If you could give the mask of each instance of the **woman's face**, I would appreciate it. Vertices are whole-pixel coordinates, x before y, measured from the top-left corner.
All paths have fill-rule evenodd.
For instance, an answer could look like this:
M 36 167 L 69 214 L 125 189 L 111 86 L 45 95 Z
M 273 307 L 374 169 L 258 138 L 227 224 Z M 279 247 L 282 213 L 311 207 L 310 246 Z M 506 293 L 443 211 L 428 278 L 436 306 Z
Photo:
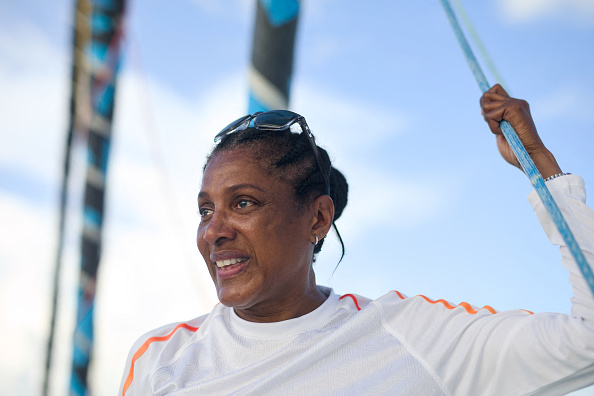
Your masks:
M 233 307 L 238 311 L 248 310 L 272 313 L 304 293 L 315 284 L 311 262 L 313 253 L 312 236 L 312 227 L 315 222 L 313 211 L 306 207 L 298 209 L 291 186 L 286 182 L 270 177 L 248 151 L 239 149 L 217 154 L 210 160 L 205 170 L 198 202 L 201 219 L 197 235 L 197 246 L 207 265 L 217 290 L 219 300 L 225 305 Z

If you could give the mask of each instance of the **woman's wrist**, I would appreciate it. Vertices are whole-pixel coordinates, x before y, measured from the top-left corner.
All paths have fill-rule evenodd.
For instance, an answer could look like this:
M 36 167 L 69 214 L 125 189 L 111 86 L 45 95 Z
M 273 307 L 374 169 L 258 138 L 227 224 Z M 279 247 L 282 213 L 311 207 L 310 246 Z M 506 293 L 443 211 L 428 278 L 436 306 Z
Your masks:
M 543 178 L 546 179 L 554 175 L 563 173 L 552 153 L 547 150 L 540 153 L 531 155 L 531 159 L 532 158 L 536 167 Z
M 544 179 L 545 182 L 549 181 L 562 176 L 571 175 L 571 173 L 557 173 L 559 174 L 555 174 Z

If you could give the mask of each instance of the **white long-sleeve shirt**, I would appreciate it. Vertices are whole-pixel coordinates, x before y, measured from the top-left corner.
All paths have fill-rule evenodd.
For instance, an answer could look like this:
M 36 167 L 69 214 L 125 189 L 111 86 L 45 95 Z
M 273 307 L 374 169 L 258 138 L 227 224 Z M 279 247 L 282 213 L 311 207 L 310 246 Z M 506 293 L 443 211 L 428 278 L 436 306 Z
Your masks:
M 534 191 L 529 198 L 545 231 L 553 243 L 561 246 L 563 265 L 568 269 L 574 290 L 570 315 L 549 313 L 532 313 L 521 310 L 498 312 L 489 307 L 478 308 L 464 302 L 456 306 L 444 300 L 435 301 L 423 296 L 407 297 L 394 290 L 375 300 L 349 294 L 339 296 L 329 289 L 324 290 L 330 295 L 321 306 L 309 314 L 290 320 L 272 323 L 254 323 L 240 319 L 231 308 L 218 304 L 210 314 L 182 323 L 171 324 L 152 331 L 139 339 L 130 351 L 119 395 L 261 395 L 266 394 L 313 395 L 317 394 L 462 395 L 560 395 L 594 383 L 594 299 L 563 241 Z M 577 176 L 566 176 L 546 182 L 589 263 L 594 263 L 594 212 L 586 206 L 583 180 Z

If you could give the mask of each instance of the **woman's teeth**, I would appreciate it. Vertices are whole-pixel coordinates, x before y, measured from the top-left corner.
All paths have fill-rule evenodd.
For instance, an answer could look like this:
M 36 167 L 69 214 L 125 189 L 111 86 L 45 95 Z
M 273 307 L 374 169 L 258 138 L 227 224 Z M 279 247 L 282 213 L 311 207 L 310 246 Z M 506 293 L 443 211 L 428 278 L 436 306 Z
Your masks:
M 229 259 L 220 261 L 216 261 L 215 264 L 220 268 L 235 264 L 243 262 L 247 260 L 247 258 L 242 258 L 238 259 L 234 258 L 235 259 Z

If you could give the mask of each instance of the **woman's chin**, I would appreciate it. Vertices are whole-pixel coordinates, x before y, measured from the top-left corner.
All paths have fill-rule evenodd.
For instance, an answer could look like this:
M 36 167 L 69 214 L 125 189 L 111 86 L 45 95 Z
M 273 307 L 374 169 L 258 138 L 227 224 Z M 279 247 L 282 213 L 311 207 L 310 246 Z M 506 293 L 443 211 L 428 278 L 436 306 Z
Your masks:
M 234 308 L 240 308 L 244 307 L 247 303 L 249 299 L 245 291 L 244 291 L 239 288 L 226 285 L 224 286 L 217 286 L 217 293 L 220 303 L 226 306 Z

